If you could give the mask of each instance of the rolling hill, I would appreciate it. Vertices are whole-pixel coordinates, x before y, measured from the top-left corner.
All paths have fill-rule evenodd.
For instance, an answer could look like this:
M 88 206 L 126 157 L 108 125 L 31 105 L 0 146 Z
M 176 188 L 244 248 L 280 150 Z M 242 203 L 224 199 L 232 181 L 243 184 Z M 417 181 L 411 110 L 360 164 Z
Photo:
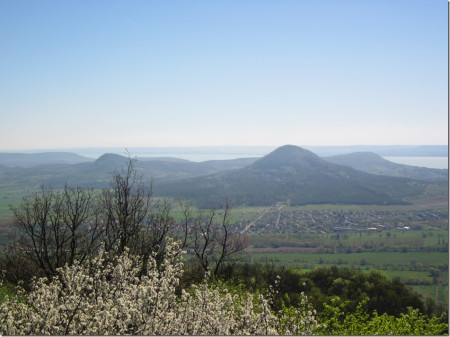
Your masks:
M 448 170 L 427 169 L 392 163 L 372 153 L 360 153 L 324 158 L 300 147 L 288 145 L 279 148 L 261 158 L 245 158 L 229 160 L 216 160 L 196 162 L 171 157 L 149 158 L 137 158 L 136 170 L 148 181 L 153 178 L 155 196 L 193 199 L 201 207 L 217 207 L 225 200 L 229 200 L 235 205 L 270 205 L 276 202 L 289 200 L 294 205 L 329 203 L 338 204 L 405 204 L 405 198 L 420 195 L 429 183 L 445 184 L 443 177 L 447 178 Z M 127 157 L 115 154 L 105 154 L 93 161 L 70 164 L 64 162 L 67 158 L 65 153 L 59 160 L 56 156 L 49 159 L 48 164 L 29 167 L 11 167 L 0 164 L 0 187 L 1 191 L 34 191 L 42 184 L 61 189 L 66 183 L 72 186 L 79 186 L 99 188 L 108 186 L 112 173 L 126 164 Z M 32 163 L 26 158 L 21 158 L 26 163 Z M 415 179 L 399 178 L 405 176 Z
M 352 154 L 339 155 L 328 157 L 321 157 L 324 159 L 332 163 L 348 166 L 367 173 L 396 177 L 402 177 L 427 181 L 448 181 L 448 169 L 436 169 L 421 167 L 399 164 L 391 162 L 372 152 L 357 152 Z
M 217 207 L 225 200 L 229 200 L 235 205 L 270 205 L 276 202 L 290 200 L 292 205 L 331 203 L 338 204 L 401 204 L 406 202 L 402 198 L 418 194 L 423 191 L 425 184 L 411 179 L 390 177 L 370 174 L 345 166 L 331 163 L 304 149 L 296 146 L 286 145 L 277 149 L 246 167 L 217 173 L 206 176 L 180 180 L 155 186 L 155 195 L 179 198 L 188 198 L 196 201 L 199 207 Z
M 19 153 L 0 153 L 0 165 L 10 167 L 32 167 L 41 165 L 64 164 L 71 164 L 86 163 L 94 161 L 94 159 L 89 158 L 81 156 L 77 154 L 69 152 L 45 152 L 41 153 L 35 153 L 31 154 Z
M 29 167 L 12 167 L 0 164 L 0 189 L 17 190 L 24 189 L 32 191 L 43 184 L 57 188 L 62 188 L 66 183 L 72 186 L 78 186 L 100 188 L 108 186 L 112 173 L 126 164 L 127 157 L 115 154 L 104 154 L 96 160 L 91 162 L 72 164 L 58 164 L 51 160 L 47 163 Z M 176 158 L 143 158 L 136 161 L 136 170 L 148 181 L 153 178 L 157 184 L 161 183 L 211 174 L 226 170 L 241 168 L 253 163 L 256 159 L 252 158 L 245 158 L 230 160 L 216 160 L 201 162 L 193 162 Z M 31 163 L 26 156 L 35 156 L 26 154 L 22 159 L 22 163 Z

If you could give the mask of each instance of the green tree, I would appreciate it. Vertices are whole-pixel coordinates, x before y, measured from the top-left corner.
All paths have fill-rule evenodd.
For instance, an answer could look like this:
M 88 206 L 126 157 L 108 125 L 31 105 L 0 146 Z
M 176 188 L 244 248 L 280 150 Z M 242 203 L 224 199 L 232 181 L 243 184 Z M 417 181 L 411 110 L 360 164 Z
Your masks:
M 332 300 L 330 304 L 325 304 L 324 309 L 319 316 L 319 323 L 314 333 L 328 335 L 441 335 L 448 334 L 448 326 L 446 313 L 438 317 L 434 317 L 430 318 L 420 313 L 419 310 L 408 307 L 407 312 L 402 314 L 398 317 L 385 313 L 380 316 L 377 311 L 373 311 L 372 314 L 368 314 L 367 309 L 368 299 L 361 301 L 354 312 L 344 312 L 347 302 L 337 297 Z

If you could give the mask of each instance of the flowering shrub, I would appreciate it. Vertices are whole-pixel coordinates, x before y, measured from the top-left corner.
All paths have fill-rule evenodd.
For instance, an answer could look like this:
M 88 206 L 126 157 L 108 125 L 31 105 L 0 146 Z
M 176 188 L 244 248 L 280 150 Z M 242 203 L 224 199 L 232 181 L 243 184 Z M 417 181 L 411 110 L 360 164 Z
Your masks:
M 312 335 L 316 329 L 322 327 L 318 323 L 316 319 L 316 311 L 312 307 L 311 303 L 308 302 L 308 299 L 304 293 L 301 293 L 299 300 L 298 307 L 289 306 L 288 308 L 282 301 L 282 309 L 279 316 L 279 329 L 278 329 L 281 334 L 292 335 Z
M 168 240 L 167 253 L 158 268 L 155 257 L 149 258 L 147 272 L 139 277 L 140 265 L 140 257 L 130 255 L 127 250 L 119 256 L 114 257 L 103 251 L 91 261 L 83 264 L 76 262 L 72 265 L 61 268 L 51 282 L 44 278 L 35 281 L 31 292 L 25 293 L 19 290 L 15 298 L 7 298 L 0 307 L 0 333 L 12 335 L 73 335 L 110 335 L 121 334 L 146 335 L 150 334 L 167 335 L 180 335 L 184 334 L 201 335 L 225 335 L 295 333 L 309 333 L 313 330 L 302 328 L 306 320 L 311 328 L 315 321 L 312 311 L 292 310 L 286 308 L 281 317 L 273 313 L 269 308 L 270 299 L 260 294 L 240 293 L 233 294 L 222 288 L 210 285 L 205 281 L 199 285 L 195 285 L 188 291 L 183 289 L 180 296 L 176 296 L 176 290 L 182 271 L 182 264 L 176 242 Z M 304 302 L 304 309 L 308 305 Z

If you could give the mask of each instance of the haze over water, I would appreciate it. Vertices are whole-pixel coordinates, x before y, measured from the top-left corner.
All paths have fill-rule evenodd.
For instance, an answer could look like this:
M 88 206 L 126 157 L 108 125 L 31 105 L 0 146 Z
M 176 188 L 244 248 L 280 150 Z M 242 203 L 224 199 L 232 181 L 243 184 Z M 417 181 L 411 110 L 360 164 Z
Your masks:
M 431 168 L 444 169 L 448 169 L 448 157 L 406 157 L 399 156 L 395 157 L 383 157 L 392 162 L 401 164 Z

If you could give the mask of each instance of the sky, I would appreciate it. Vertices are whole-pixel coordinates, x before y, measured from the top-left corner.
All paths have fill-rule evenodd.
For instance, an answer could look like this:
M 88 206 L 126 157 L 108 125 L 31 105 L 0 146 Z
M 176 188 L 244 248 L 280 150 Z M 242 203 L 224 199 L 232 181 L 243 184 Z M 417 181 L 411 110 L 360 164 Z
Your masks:
M 286 144 L 303 145 L 427 145 L 448 144 L 448 0 L 376 0 L 372 1 L 318 0 L 228 0 L 221 1 L 165 0 L 64 0 L 1 0 L 0 5 L 0 150 L 41 149 L 96 147 L 151 147 L 225 145 L 278 146 Z

